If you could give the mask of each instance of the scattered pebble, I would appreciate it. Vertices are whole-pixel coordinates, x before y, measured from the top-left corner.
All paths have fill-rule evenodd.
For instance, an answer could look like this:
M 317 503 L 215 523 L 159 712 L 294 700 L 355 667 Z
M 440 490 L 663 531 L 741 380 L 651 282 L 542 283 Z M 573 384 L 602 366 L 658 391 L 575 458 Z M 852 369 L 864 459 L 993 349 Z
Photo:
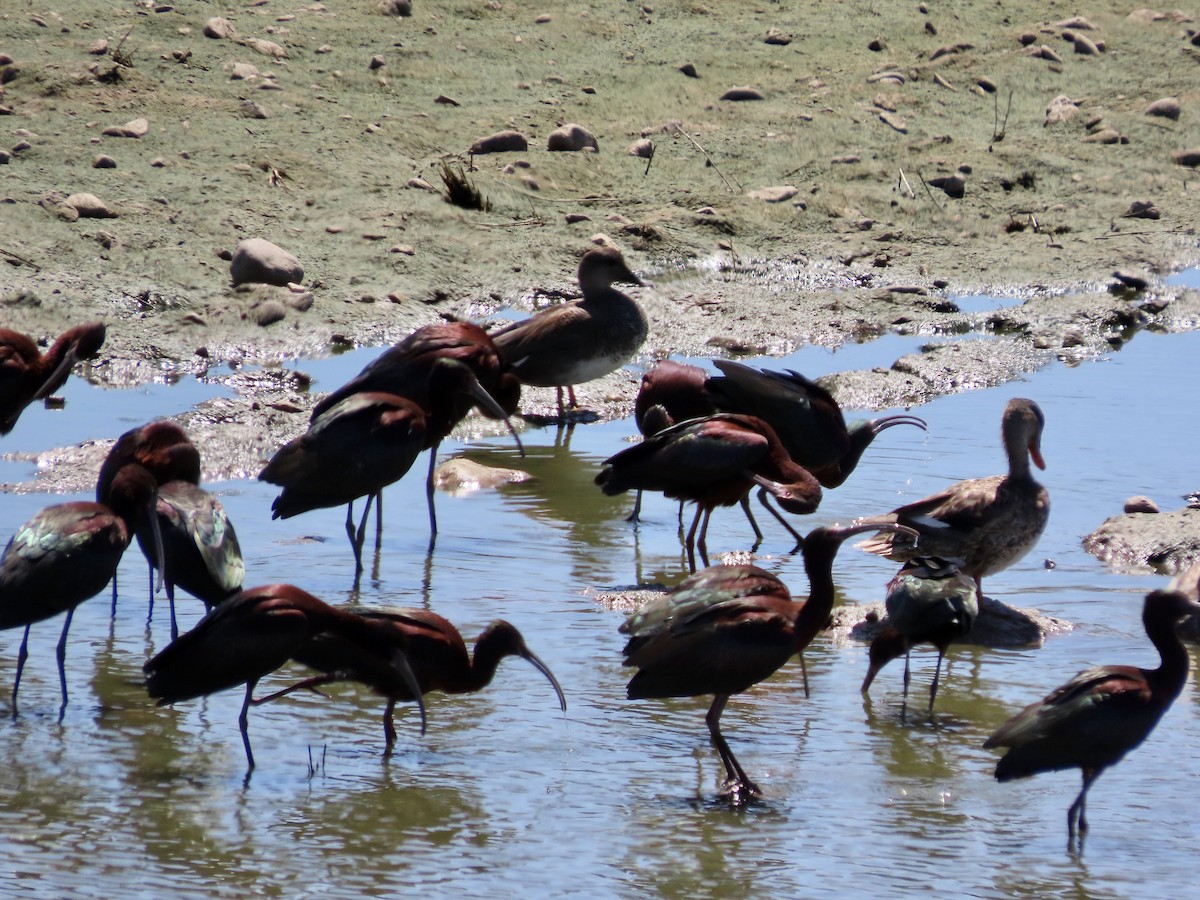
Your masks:
M 500 152 L 524 151 L 528 149 L 528 141 L 525 136 L 514 130 L 504 130 L 478 140 L 470 147 L 469 153 L 475 155 Z
M 1174 162 L 1180 165 L 1193 168 L 1200 166 L 1200 147 L 1190 149 L 1176 152 L 1173 156 Z
M 691 78 L 699 78 L 700 76 L 694 64 L 691 63 L 687 63 L 679 67 L 680 72 Z
M 764 95 L 754 87 L 745 86 L 730 88 L 720 98 L 721 100 L 732 101 L 743 101 L 764 100 Z
M 1063 60 L 1062 56 L 1046 45 L 1044 44 L 1035 47 L 1031 47 L 1029 53 L 1030 56 L 1047 60 L 1052 62 L 1061 64 Z
M 231 80 L 254 80 L 260 77 L 260 73 L 256 66 L 252 64 L 243 62 L 235 62 L 232 67 L 230 76 Z
M 1153 201 L 1140 200 L 1132 202 L 1128 210 L 1122 217 L 1157 220 L 1161 217 L 1161 213 Z
M 1059 95 L 1052 100 L 1046 109 L 1043 124 L 1044 128 L 1053 124 L 1068 121 L 1079 113 L 1079 106 L 1074 100 L 1064 95 Z
M 269 241 L 261 238 L 251 238 L 242 241 L 233 252 L 230 269 L 233 286 L 249 283 L 263 283 L 284 286 L 292 282 L 298 283 L 303 280 L 304 270 L 296 257 Z
M 386 66 L 386 61 L 382 56 L 377 54 L 371 57 L 368 64 L 369 69 L 373 71 L 377 70 Z
M 412 14 L 412 0 L 382 0 L 381 6 L 381 10 L 384 14 L 399 17 L 410 17 Z
M 965 194 L 965 180 L 961 175 L 955 175 L 934 177 L 928 180 L 929 185 L 943 190 L 947 195 L 954 199 L 961 199 Z
M 1105 145 L 1120 144 L 1128 144 L 1128 138 L 1123 136 L 1113 128 L 1104 128 L 1083 138 L 1083 141 L 1089 143 L 1096 143 Z
M 903 118 L 887 111 L 882 111 L 878 114 L 880 120 L 901 134 L 907 134 L 908 130 L 906 122 Z
M 91 44 L 89 48 L 89 52 L 91 55 L 102 56 L 107 55 L 109 48 L 109 42 L 105 39 L 98 39 Z
M 92 163 L 92 168 L 103 169 L 108 169 L 117 168 L 117 161 L 112 157 L 104 154 L 100 154 L 95 157 Z
M 1146 115 L 1161 117 L 1176 121 L 1179 119 L 1181 112 L 1180 104 L 1178 99 L 1173 97 L 1164 97 L 1150 104 L 1145 111 Z
M 792 199 L 798 192 L 798 188 L 791 185 L 780 185 L 761 188 L 750 192 L 748 196 L 754 199 L 770 203 L 779 203 Z
M 81 218 L 116 218 L 117 214 L 108 208 L 106 204 L 94 194 L 83 192 L 69 195 L 64 202 L 67 206 L 73 207 Z
M 146 135 L 149 130 L 149 124 L 147 119 L 143 118 L 137 118 L 122 125 L 106 127 L 101 134 L 107 136 L 133 138 L 140 138 Z
M 286 49 L 277 43 L 256 37 L 247 38 L 242 41 L 243 45 L 260 54 L 279 59 L 284 58 L 288 58 L 288 53 Z
M 236 34 L 235 29 L 232 23 L 227 19 L 223 17 L 211 17 L 207 21 L 204 27 L 203 32 L 206 37 L 213 39 L 230 39 Z
M 887 43 L 882 37 L 876 37 L 868 43 L 867 48 L 872 52 L 881 52 L 887 49 Z
M 1078 55 L 1097 56 L 1101 53 L 1100 47 L 1094 42 L 1086 36 L 1079 34 L 1074 34 L 1073 39 L 1074 52 Z
M 792 42 L 793 36 L 774 27 L 770 27 L 764 38 L 764 43 L 772 45 L 786 46 Z
M 569 123 L 557 129 L 548 136 L 547 147 L 548 151 L 577 151 L 590 150 L 598 152 L 598 143 L 596 138 L 590 131 L 575 123 Z
M 631 144 L 627 149 L 627 154 L 636 157 L 649 159 L 653 157 L 654 153 L 654 144 L 647 138 L 642 138 Z
M 250 311 L 255 322 L 261 327 L 266 327 L 282 320 L 286 317 L 286 309 L 280 301 L 272 299 L 254 305 Z
M 1134 274 L 1117 270 L 1111 273 L 1121 286 L 1137 291 L 1144 291 L 1150 286 L 1150 282 L 1145 278 Z

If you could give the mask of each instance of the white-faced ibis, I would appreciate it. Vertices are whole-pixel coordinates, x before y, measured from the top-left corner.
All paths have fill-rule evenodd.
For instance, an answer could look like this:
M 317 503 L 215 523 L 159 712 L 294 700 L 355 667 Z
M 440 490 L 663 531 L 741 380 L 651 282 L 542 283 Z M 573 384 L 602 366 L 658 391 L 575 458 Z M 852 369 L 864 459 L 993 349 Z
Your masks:
M 869 652 L 869 668 L 860 689 L 866 693 L 880 669 L 890 661 L 902 655 L 905 659 L 902 717 L 906 708 L 910 679 L 909 655 L 913 645 L 930 642 L 938 649 L 938 659 L 930 689 L 929 710 L 932 714 L 939 681 L 941 664 L 950 643 L 969 633 L 979 611 L 974 581 L 961 573 L 956 562 L 930 557 L 909 560 L 887 586 L 886 602 L 887 618 L 882 629 L 872 641 Z
M 1069 844 L 1078 834 L 1080 850 L 1088 827 L 1086 816 L 1086 795 L 1093 782 L 1107 768 L 1119 762 L 1129 751 L 1141 744 L 1185 686 L 1191 657 L 1174 629 L 1187 616 L 1200 613 L 1200 606 L 1178 591 L 1156 590 L 1145 596 L 1143 622 L 1147 635 L 1161 656 L 1160 666 L 1152 670 L 1120 665 L 1101 666 L 1085 670 L 1044 698 L 1019 712 L 986 740 L 984 748 L 1010 748 L 996 765 L 995 776 L 1001 782 L 1045 772 L 1079 767 L 1082 774 L 1082 789 L 1067 812 Z
M 730 506 L 741 502 L 755 484 L 765 487 L 786 511 L 800 515 L 813 513 L 821 501 L 821 487 L 808 471 L 791 460 L 768 424 L 754 417 L 719 413 L 709 417 L 680 422 L 609 458 L 595 480 L 605 494 L 614 495 L 633 489 L 661 491 L 669 498 L 695 502 L 698 509 L 686 539 L 690 570 L 695 571 L 695 551 L 698 546 L 701 560 L 707 566 L 706 532 L 711 511 L 718 506 Z M 800 544 L 802 537 L 781 517 L 777 517 Z
M 214 608 L 190 631 L 179 636 L 144 665 L 148 693 L 161 706 L 205 696 L 245 683 L 246 693 L 238 721 L 249 769 L 255 766 L 248 733 L 248 710 L 257 681 L 284 665 L 312 637 L 325 631 L 338 635 L 353 643 L 357 653 L 374 656 L 381 668 L 416 692 L 417 686 L 403 648 L 389 632 L 350 611 L 333 607 L 292 584 L 276 584 L 247 589 Z M 417 699 L 424 731 L 424 707 L 419 695 Z
M 157 420 L 124 433 L 114 444 L 101 467 L 96 498 L 104 503 L 113 475 L 131 461 L 146 468 L 158 482 L 157 518 L 163 544 L 164 580 L 170 608 L 172 638 L 179 636 L 173 599 L 176 585 L 205 603 L 206 610 L 241 590 L 246 572 L 235 530 L 219 500 L 200 487 L 200 459 L 198 450 L 182 428 L 171 421 Z M 154 545 L 146 528 L 139 528 L 136 538 L 153 571 L 157 558 Z
M 719 411 L 706 389 L 707 373 L 697 366 L 662 359 L 644 374 L 635 401 L 635 423 L 643 436 L 650 437 L 679 422 L 713 415 Z M 756 537 L 755 550 L 763 535 L 750 509 L 748 495 L 741 500 L 741 505 Z M 627 520 L 635 523 L 639 520 L 642 498 L 642 488 L 636 491 L 634 508 Z M 679 508 L 682 515 L 683 500 Z
M 111 485 L 108 505 L 82 501 L 53 505 L 40 511 L 14 534 L 0 558 L 0 630 L 21 626 L 25 629 L 19 653 L 12 695 L 13 715 L 17 714 L 17 698 L 31 624 L 66 612 L 66 617 L 57 650 L 63 712 L 68 701 L 65 667 L 66 641 L 75 607 L 103 590 L 113 577 L 136 527 L 146 521 L 154 531 L 155 482 L 150 473 L 134 464 L 119 470 Z
M 642 286 L 647 284 L 629 269 L 619 250 L 608 246 L 589 249 L 581 258 L 577 276 L 583 297 L 542 310 L 529 318 L 490 333 L 502 357 L 512 368 L 523 384 L 556 388 L 559 418 L 564 419 L 563 387 L 567 387 L 570 409 L 578 407 L 573 386 L 607 375 L 626 363 L 638 352 L 647 337 L 648 325 L 645 314 L 635 301 L 612 286 L 615 282 Z
M 439 445 L 474 406 L 485 416 L 503 420 L 523 453 L 520 440 L 509 419 L 519 406 L 520 381 L 503 360 L 489 335 L 479 326 L 464 320 L 422 326 L 371 362 L 354 378 L 315 404 L 310 420 L 313 424 L 341 402 L 358 393 L 385 393 L 402 397 L 420 407 L 426 419 L 425 449 L 431 450 L 426 483 L 427 505 L 432 535 L 437 535 L 437 526 L 434 499 L 434 475 Z M 452 379 L 434 379 L 436 361 L 449 359 L 460 363 L 474 374 L 477 385 L 465 390 Z M 376 506 L 377 528 L 381 526 L 382 516 L 381 496 L 377 493 L 368 497 L 368 507 L 373 496 Z
M 804 540 L 802 552 L 811 590 L 807 600 L 793 601 L 787 587 L 776 577 L 753 565 L 714 566 L 695 573 L 662 598 L 651 601 L 622 625 L 619 631 L 630 636 L 624 650 L 625 664 L 639 669 L 626 688 L 629 699 L 715 695 L 706 718 L 711 738 L 727 774 L 721 792 L 736 802 L 761 795 L 759 788 L 748 778 L 720 732 L 720 717 L 729 699 L 772 675 L 793 656 L 801 653 L 829 620 L 835 595 L 831 566 L 844 539 L 870 529 L 864 526 L 814 528 Z
M 811 471 L 823 487 L 831 489 L 841 486 L 857 466 L 863 454 L 881 431 L 897 425 L 912 425 L 926 431 L 927 422 L 913 415 L 895 415 L 846 423 L 841 407 L 830 393 L 816 382 L 792 370 L 784 372 L 753 368 L 730 360 L 713 359 L 722 376 L 708 378 L 706 391 L 720 410 L 757 416 L 768 422 L 774 429 L 793 460 Z
M 933 556 L 961 560 L 961 571 L 975 580 L 978 601 L 983 604 L 982 577 L 1002 570 L 1022 559 L 1038 541 L 1049 516 L 1049 492 L 1031 476 L 1030 459 L 1041 469 L 1046 468 L 1039 448 L 1045 420 L 1040 407 L 1032 400 L 1017 398 L 1009 400 L 1002 417 L 1002 438 L 1009 465 L 1009 474 L 961 481 L 938 493 L 900 507 L 890 513 L 862 521 L 895 521 L 913 528 L 921 535 L 915 543 L 903 534 L 882 533 L 859 544 L 865 550 L 901 562 L 916 556 Z
M 257 478 L 284 488 L 272 505 L 273 518 L 286 518 L 317 508 L 347 505 L 346 529 L 355 554 L 356 580 L 362 570 L 362 550 L 371 499 L 409 470 L 418 455 L 430 446 L 431 420 L 426 410 L 414 400 L 388 393 L 370 392 L 352 394 L 327 409 L 313 421 L 306 433 L 281 447 Z M 501 418 L 504 412 L 482 388 L 470 367 L 452 358 L 441 357 L 431 365 L 429 380 L 434 383 L 429 393 L 438 396 L 466 395 Z M 358 527 L 353 524 L 352 503 L 364 495 L 368 500 Z
M 93 322 L 69 329 L 53 342 L 44 354 L 40 352 L 35 341 L 24 334 L 0 327 L 0 435 L 9 434 L 23 410 L 32 402 L 50 396 L 64 384 L 77 361 L 94 358 L 103 344 L 107 331 L 102 322 Z
M 379 625 L 405 652 L 421 694 L 437 691 L 453 694 L 474 693 L 490 684 L 499 664 L 505 657 L 514 656 L 527 660 L 550 681 L 565 713 L 566 701 L 559 683 L 545 663 L 529 649 L 517 628 L 504 620 L 492 622 L 478 638 L 471 656 L 458 629 L 446 619 L 428 610 L 412 608 L 356 610 L 364 618 Z M 395 703 L 416 701 L 411 685 L 397 678 L 394 672 L 341 635 L 325 632 L 308 641 L 293 655 L 293 659 L 324 674 L 307 679 L 256 702 L 267 702 L 295 691 L 341 681 L 356 681 L 367 685 L 388 700 L 383 719 L 385 735 L 385 756 L 391 754 L 396 738 L 393 716 Z

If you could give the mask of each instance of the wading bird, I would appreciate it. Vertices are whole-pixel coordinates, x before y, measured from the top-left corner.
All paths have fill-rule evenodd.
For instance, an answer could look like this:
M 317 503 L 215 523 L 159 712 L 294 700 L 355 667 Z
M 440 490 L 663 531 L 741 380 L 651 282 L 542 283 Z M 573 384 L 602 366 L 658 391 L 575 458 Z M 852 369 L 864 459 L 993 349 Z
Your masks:
M 170 643 L 144 665 L 148 694 L 162 706 L 208 695 L 243 684 L 247 687 L 238 722 L 250 771 L 256 766 L 248 734 L 248 710 L 257 681 L 284 665 L 309 639 L 326 631 L 351 641 L 357 653 L 373 657 L 379 667 L 416 692 L 424 729 L 424 706 L 403 648 L 392 634 L 354 613 L 331 606 L 293 585 L 277 584 L 247 589 L 216 607 L 192 629 Z
M 12 695 L 13 716 L 17 715 L 17 696 L 26 656 L 30 625 L 65 612 L 66 616 L 57 651 L 62 698 L 61 717 L 68 701 L 65 667 L 66 642 L 75 607 L 103 590 L 112 579 L 135 529 L 144 523 L 157 535 L 155 509 L 156 489 L 152 475 L 137 465 L 122 467 L 110 485 L 109 504 L 79 501 L 45 507 L 13 535 L 0 558 L 0 629 L 24 626 Z
M 640 349 L 647 335 L 648 325 L 645 314 L 635 301 L 611 285 L 618 283 L 641 285 L 647 284 L 628 268 L 619 250 L 614 247 L 596 247 L 584 252 L 577 275 L 583 297 L 547 308 L 526 319 L 490 332 L 500 355 L 511 367 L 523 384 L 556 388 L 559 420 L 565 421 L 566 411 L 563 400 L 563 388 L 567 388 L 570 410 L 578 407 L 573 387 L 611 373 L 629 361 Z
M 1086 817 L 1086 794 L 1097 777 L 1143 741 L 1185 686 L 1191 657 L 1174 629 L 1185 617 L 1200 613 L 1200 606 L 1178 591 L 1156 590 L 1146 596 L 1143 613 L 1145 632 L 1161 656 L 1160 666 L 1152 670 L 1114 664 L 1085 670 L 1044 698 L 1021 711 L 987 739 L 984 748 L 1010 748 L 996 765 L 995 776 L 1001 782 L 1045 772 L 1079 767 L 1082 774 L 1082 788 L 1067 814 L 1069 845 L 1078 837 L 1080 851 L 1088 828 Z
M 0 435 L 7 434 L 12 430 L 24 409 L 33 401 L 47 398 L 64 384 L 77 361 L 94 358 L 105 341 L 106 326 L 98 321 L 68 329 L 42 354 L 35 341 L 24 334 L 0 327 Z
M 748 778 L 720 732 L 720 717 L 729 699 L 772 675 L 793 656 L 801 653 L 827 623 L 835 597 L 831 566 L 844 539 L 877 526 L 819 527 L 805 537 L 802 553 L 811 591 L 807 600 L 793 601 L 787 587 L 776 577 L 753 565 L 714 566 L 684 579 L 671 593 L 647 604 L 621 626 L 620 631 L 629 637 L 624 649 L 625 664 L 638 669 L 626 688 L 629 699 L 715 695 L 706 717 L 711 738 L 727 773 L 720 793 L 736 803 L 762 795 L 758 787 Z
M 433 445 L 435 418 L 414 400 L 388 393 L 364 392 L 350 394 L 322 412 L 305 433 L 279 449 L 257 478 L 284 488 L 272 504 L 273 518 L 287 518 L 315 509 L 347 505 L 346 530 L 356 559 L 356 583 L 363 569 L 362 552 L 371 501 L 386 487 L 406 474 L 419 454 Z M 453 358 L 440 357 L 429 367 L 430 397 L 468 396 L 501 419 L 504 412 L 483 389 L 471 368 Z M 353 502 L 363 496 L 368 498 L 358 527 L 353 524 Z
M 931 715 L 937 692 L 941 665 L 949 644 L 969 633 L 979 611 L 974 581 L 961 573 L 956 562 L 929 557 L 910 559 L 888 584 L 885 603 L 887 616 L 884 627 L 872 641 L 869 652 L 869 668 L 861 687 L 861 692 L 866 693 L 880 669 L 890 661 L 902 655 L 906 658 L 903 681 L 902 719 L 905 715 L 910 681 L 909 655 L 913 645 L 930 642 L 938 649 L 938 659 L 930 689 L 929 710 Z
M 812 472 L 823 487 L 831 489 L 841 486 L 857 466 L 864 452 L 882 431 L 897 425 L 912 425 L 926 431 L 927 423 L 918 417 L 905 414 L 856 421 L 847 425 L 840 406 L 830 393 L 816 382 L 792 370 L 784 372 L 753 368 L 730 360 L 714 359 L 713 363 L 723 375 L 710 377 L 705 385 L 708 394 L 722 411 L 753 415 L 766 421 L 773 427 L 792 459 Z
M 478 638 L 471 656 L 458 629 L 446 619 L 428 610 L 412 608 L 358 610 L 358 614 L 377 625 L 394 639 L 398 648 L 403 648 L 421 694 L 437 691 L 453 694 L 473 693 L 490 685 L 499 664 L 505 657 L 514 656 L 527 660 L 547 678 L 557 694 L 562 710 L 566 712 L 566 701 L 559 683 L 545 663 L 528 648 L 521 633 L 507 621 L 498 620 L 489 625 Z M 411 684 L 397 678 L 394 671 L 341 635 L 325 632 L 315 636 L 293 654 L 293 659 L 324 674 L 309 678 L 255 702 L 267 702 L 301 689 L 315 689 L 322 685 L 343 681 L 361 682 L 387 699 L 383 720 L 385 735 L 385 756 L 390 756 L 396 739 L 393 717 L 395 703 L 416 701 Z
M 1017 398 L 1009 400 L 1002 418 L 1002 438 L 1009 465 L 1009 474 L 961 481 L 938 493 L 900 507 L 888 514 L 866 518 L 861 522 L 897 522 L 915 530 L 921 536 L 915 542 L 904 533 L 882 533 L 858 544 L 860 548 L 903 563 L 915 556 L 933 556 L 961 560 L 961 571 L 975 580 L 978 602 L 983 603 L 982 578 L 1011 566 L 1030 552 L 1044 530 L 1049 514 L 1049 492 L 1031 476 L 1030 458 L 1038 468 L 1046 468 L 1039 448 L 1045 421 L 1041 408 L 1032 400 Z
M 218 499 L 200 487 L 200 457 L 197 449 L 181 426 L 166 420 L 157 420 L 124 433 L 114 444 L 102 465 L 97 485 L 97 500 L 105 502 L 113 477 L 122 466 L 132 462 L 146 468 L 158 482 L 157 518 L 163 546 L 164 581 L 169 602 L 172 638 L 179 636 L 173 595 L 176 585 L 205 603 L 206 611 L 241 590 L 245 574 L 244 562 L 233 525 Z M 150 566 L 152 579 L 157 559 L 155 546 L 144 526 L 137 533 L 138 542 Z M 153 614 L 153 591 L 150 610 Z
M 792 461 L 767 423 L 753 417 L 729 414 L 721 414 L 680 422 L 609 458 L 594 481 L 609 496 L 633 489 L 661 491 L 669 498 L 696 502 L 697 511 L 685 540 L 691 571 L 696 571 L 695 552 L 698 546 L 703 565 L 708 566 L 706 535 L 709 518 L 714 507 L 739 504 L 756 483 L 768 490 L 784 510 L 797 515 L 813 513 L 820 503 L 822 489 L 810 473 Z M 800 545 L 802 537 L 779 515 L 769 508 Z

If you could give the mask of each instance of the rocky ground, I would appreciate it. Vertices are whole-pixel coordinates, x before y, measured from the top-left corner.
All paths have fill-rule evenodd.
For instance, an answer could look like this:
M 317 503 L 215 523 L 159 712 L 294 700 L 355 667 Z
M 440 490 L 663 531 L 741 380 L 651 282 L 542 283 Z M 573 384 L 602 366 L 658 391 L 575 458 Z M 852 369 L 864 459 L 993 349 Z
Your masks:
M 307 422 L 308 385 L 277 362 L 390 342 L 441 316 L 492 322 L 503 308 L 532 309 L 572 293 L 578 255 L 604 233 L 656 287 L 637 292 L 653 323 L 644 356 L 780 354 L 806 343 L 833 345 L 893 331 L 945 335 L 990 330 L 998 340 L 954 343 L 898 360 L 890 369 L 838 374 L 829 385 L 846 406 L 869 409 L 915 404 L 935 395 L 998 384 L 1060 357 L 1083 358 L 1119 344 L 1141 329 L 1194 330 L 1200 321 L 1198 292 L 1164 287 L 1163 276 L 1197 261 L 1198 27 L 1188 14 L 1109 3 L 845 2 L 738 3 L 463 0 L 400 2 L 87 3 L 19 0 L 0 11 L 0 322 L 45 339 L 84 319 L 109 322 L 109 339 L 89 378 L 127 385 L 233 362 L 236 399 L 211 402 L 182 418 L 205 454 L 208 479 L 246 476 Z M 230 255 L 244 238 L 266 238 L 296 256 L 305 271 L 298 288 L 230 284 Z M 37 489 L 85 489 L 104 446 L 48 452 Z M 637 383 L 619 374 L 587 386 L 580 398 L 603 417 L 628 414 Z M 985 291 L 1025 297 L 1026 303 L 980 319 L 960 311 L 953 297 Z M 551 152 L 552 134 L 573 123 L 593 137 L 597 150 Z M 448 202 L 444 173 L 463 176 L 488 208 L 466 209 Z M 472 146 L 504 130 L 521 134 L 527 149 L 471 154 Z M 531 390 L 526 411 L 549 412 L 554 392 Z

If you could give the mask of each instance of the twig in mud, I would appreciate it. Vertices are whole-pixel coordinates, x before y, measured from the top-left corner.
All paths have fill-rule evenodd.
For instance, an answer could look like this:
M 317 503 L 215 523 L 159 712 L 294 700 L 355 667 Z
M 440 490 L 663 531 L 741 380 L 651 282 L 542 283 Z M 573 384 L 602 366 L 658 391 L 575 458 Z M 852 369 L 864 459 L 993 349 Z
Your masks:
M 900 182 L 907 191 L 910 198 L 915 199 L 916 196 L 902 169 L 899 169 L 899 178 Z
M 642 177 L 646 177 L 648 174 L 654 158 L 655 148 L 651 142 L 650 149 L 650 154 L 648 158 L 645 170 Z
M 994 125 L 992 139 L 992 143 L 999 143 L 1005 139 L 1007 122 L 1011 111 L 1012 91 L 1010 90 L 1008 96 L 1007 106 L 1003 123 L 999 123 L 998 106 L 998 94 L 993 94 L 994 102 Z
M 924 178 L 923 174 L 918 171 L 918 175 L 932 203 L 940 209 L 944 209 L 934 196 L 930 187 Z
M 11 259 L 40 271 L 42 268 L 32 261 L 10 250 L 0 247 L 0 254 L 1 254 Z
M 710 154 L 693 138 L 680 126 L 677 125 L 675 131 L 679 134 L 686 138 L 694 147 L 699 150 L 706 160 L 706 164 L 713 168 L 721 178 L 730 192 L 734 192 L 741 189 L 740 183 L 736 189 L 713 160 Z

